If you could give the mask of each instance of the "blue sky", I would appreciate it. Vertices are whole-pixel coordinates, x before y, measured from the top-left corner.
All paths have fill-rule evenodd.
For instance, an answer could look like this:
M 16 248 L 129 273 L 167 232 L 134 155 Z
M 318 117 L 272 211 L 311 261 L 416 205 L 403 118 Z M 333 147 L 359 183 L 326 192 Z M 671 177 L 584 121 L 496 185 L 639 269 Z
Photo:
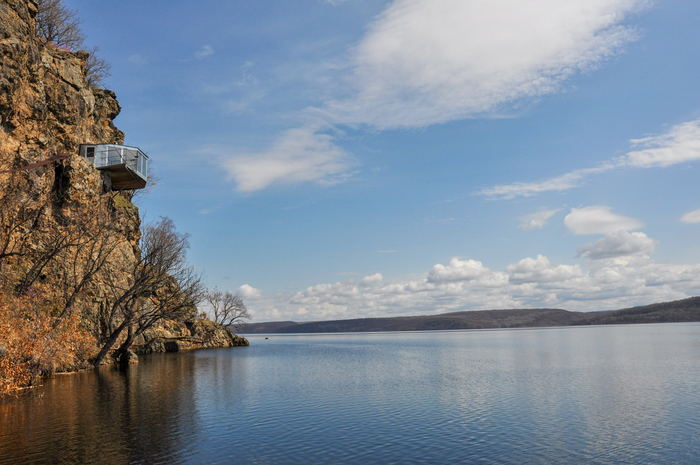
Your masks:
M 124 109 L 115 122 L 126 134 L 126 142 L 146 150 L 161 180 L 156 189 L 139 201 L 147 220 L 169 215 L 181 230 L 191 234 L 190 262 L 205 270 L 209 284 L 241 294 L 257 322 L 282 319 L 308 320 L 418 314 L 487 308 L 556 307 L 589 312 L 700 295 L 700 93 L 696 84 L 700 69 L 700 3 L 695 1 L 595 0 L 460 0 L 150 1 L 63 0 L 68 7 L 79 10 L 88 39 L 114 67 L 106 86 L 115 91 Z

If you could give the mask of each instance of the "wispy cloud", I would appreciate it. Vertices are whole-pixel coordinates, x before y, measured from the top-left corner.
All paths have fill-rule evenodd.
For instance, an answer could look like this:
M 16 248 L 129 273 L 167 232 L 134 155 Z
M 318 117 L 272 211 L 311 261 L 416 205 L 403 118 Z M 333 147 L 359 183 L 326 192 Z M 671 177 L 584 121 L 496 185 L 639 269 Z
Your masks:
M 555 209 L 553 210 L 545 210 L 533 213 L 519 218 L 520 222 L 521 222 L 518 228 L 526 231 L 536 229 L 541 229 L 548 224 L 548 220 L 558 212 L 562 209 Z
M 611 165 L 601 165 L 601 167 L 575 170 L 569 173 L 542 181 L 536 182 L 518 182 L 510 184 L 498 185 L 478 191 L 478 194 L 486 197 L 490 199 L 512 199 L 516 197 L 529 197 L 546 192 L 559 191 L 567 190 L 575 187 L 579 187 L 584 179 L 589 176 L 607 171 L 614 167 Z
M 200 50 L 195 52 L 194 56 L 198 59 L 203 59 L 208 57 L 214 54 L 214 49 L 209 45 L 204 45 Z
M 598 67 L 638 37 L 637 30 L 624 23 L 631 15 L 648 6 L 649 0 L 539 0 L 536 5 L 517 0 L 394 0 L 371 21 L 364 36 L 349 52 L 346 59 L 339 57 L 323 62 L 324 76 L 313 83 L 320 103 L 305 110 L 304 115 L 312 114 L 333 125 L 367 125 L 378 130 L 421 127 L 474 117 L 492 117 L 515 111 L 523 102 L 561 91 L 572 76 Z M 336 146 L 329 145 L 327 135 L 317 134 L 311 142 L 312 146 L 326 145 L 322 150 L 311 149 L 303 158 L 311 163 L 300 171 L 293 167 L 304 163 L 289 163 L 289 156 L 261 153 L 263 161 L 237 156 L 225 165 L 231 178 L 237 182 L 239 191 L 254 191 L 278 182 L 318 181 L 340 176 L 347 165 Z M 565 190 L 577 185 L 594 170 L 582 170 L 547 182 L 496 187 L 484 190 L 483 195 L 493 198 L 509 198 L 553 190 Z M 227 112 L 248 111 L 251 101 L 248 95 L 227 103 Z M 279 136 L 274 145 L 282 145 L 296 133 L 309 133 L 304 126 Z M 252 171 L 263 166 L 277 168 L 271 175 L 256 175 Z M 211 55 L 214 49 L 207 45 L 196 55 L 201 58 Z M 337 6 L 343 0 L 320 0 Z M 221 92 L 220 85 L 211 90 Z
M 221 166 L 226 170 L 229 180 L 236 181 L 236 191 L 249 193 L 263 189 L 273 184 L 292 184 L 306 182 L 314 182 L 320 185 L 329 186 L 346 180 L 352 175 L 348 171 L 355 163 L 354 159 L 344 150 L 336 144 L 333 135 L 322 132 L 326 128 L 316 125 L 308 125 L 303 127 L 288 130 L 279 137 L 268 150 L 254 153 L 242 153 L 223 155 L 220 160 Z
M 586 178 L 612 170 L 628 167 L 644 168 L 663 167 L 700 160 L 700 119 L 674 126 L 664 134 L 630 141 L 633 147 L 640 146 L 644 148 L 638 150 L 630 151 L 626 155 L 612 159 L 593 168 L 578 169 L 562 175 L 542 181 L 534 182 L 519 182 L 508 184 L 498 185 L 480 190 L 476 193 L 490 199 L 511 199 L 517 197 L 528 197 L 547 192 L 563 191 L 580 186 Z
M 540 0 L 536 4 L 515 0 L 395 0 L 372 22 L 366 35 L 353 51 L 353 89 L 350 97 L 327 102 L 324 108 L 336 123 L 367 124 L 380 129 L 424 126 L 500 112 L 521 100 L 559 92 L 567 79 L 579 72 L 594 69 L 639 36 L 634 28 L 622 24 L 626 17 L 649 4 L 644 0 Z
M 673 126 L 666 134 L 633 140 L 632 145 L 644 147 L 642 149 L 630 152 L 625 156 L 618 160 L 618 164 L 644 168 L 653 167 L 665 167 L 681 163 L 695 161 L 700 159 L 700 119 Z
M 142 65 L 148 64 L 148 59 L 144 56 L 140 54 L 133 54 L 128 57 L 128 61 L 133 64 Z

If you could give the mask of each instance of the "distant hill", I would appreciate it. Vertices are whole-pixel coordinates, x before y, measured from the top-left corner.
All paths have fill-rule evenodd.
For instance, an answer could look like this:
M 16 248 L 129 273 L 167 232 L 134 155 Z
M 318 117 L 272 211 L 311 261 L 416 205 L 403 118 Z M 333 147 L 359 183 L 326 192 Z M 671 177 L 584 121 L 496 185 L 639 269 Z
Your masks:
M 682 300 L 655 304 L 613 311 L 595 312 L 575 312 L 559 309 L 524 309 L 465 311 L 425 316 L 375 318 L 306 322 L 297 322 L 289 321 L 248 324 L 242 332 L 246 334 L 279 333 L 318 333 L 439 330 L 509 328 L 588 325 L 683 322 L 700 321 L 700 297 L 694 297 Z

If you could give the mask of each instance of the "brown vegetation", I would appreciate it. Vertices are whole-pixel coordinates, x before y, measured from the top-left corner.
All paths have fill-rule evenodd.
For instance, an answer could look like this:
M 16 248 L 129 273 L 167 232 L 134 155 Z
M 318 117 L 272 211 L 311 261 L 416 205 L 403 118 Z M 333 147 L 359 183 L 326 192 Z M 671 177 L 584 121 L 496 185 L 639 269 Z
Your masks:
M 88 367 L 86 361 L 96 352 L 95 339 L 89 332 L 82 327 L 79 317 L 75 315 L 59 320 L 55 315 L 51 297 L 43 290 L 36 289 L 28 296 L 16 297 L 0 292 L 0 396 L 13 392 L 33 384 L 39 376 L 56 372 L 68 371 Z

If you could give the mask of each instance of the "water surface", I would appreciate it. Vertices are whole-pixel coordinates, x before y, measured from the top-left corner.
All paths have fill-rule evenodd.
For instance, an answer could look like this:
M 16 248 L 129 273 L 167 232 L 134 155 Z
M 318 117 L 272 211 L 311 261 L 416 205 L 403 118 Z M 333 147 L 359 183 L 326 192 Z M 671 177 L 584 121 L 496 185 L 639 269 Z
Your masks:
M 137 366 L 120 370 L 112 367 L 45 380 L 44 386 L 18 398 L 0 401 L 0 463 L 219 463 L 282 464 L 601 463 L 698 463 L 700 451 L 700 324 L 666 324 L 544 329 L 362 334 L 250 336 L 251 347 L 143 356 Z

